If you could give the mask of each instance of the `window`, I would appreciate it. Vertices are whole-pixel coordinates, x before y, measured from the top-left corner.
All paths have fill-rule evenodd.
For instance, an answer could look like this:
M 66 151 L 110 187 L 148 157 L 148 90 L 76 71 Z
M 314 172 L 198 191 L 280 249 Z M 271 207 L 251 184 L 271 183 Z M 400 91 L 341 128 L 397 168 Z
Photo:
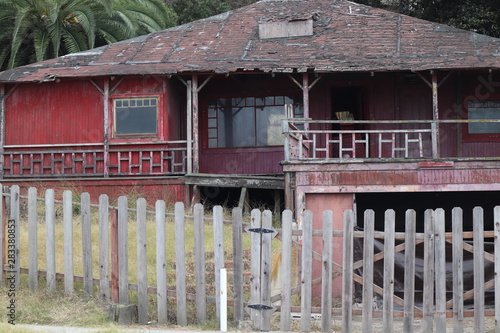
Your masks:
M 500 101 L 468 101 L 468 119 L 500 119 Z M 470 139 L 484 140 L 492 138 L 500 138 L 500 123 L 492 122 L 480 122 L 476 123 L 468 123 L 467 130 L 467 134 Z
M 156 137 L 158 134 L 158 97 L 141 97 L 139 98 L 117 98 L 113 100 L 114 114 L 114 133 L 115 137 L 141 136 L 150 137 Z
M 299 118 L 303 117 L 303 112 L 302 101 L 298 98 L 294 98 L 286 96 L 269 96 L 265 97 L 223 98 L 209 101 L 208 110 L 208 148 L 246 147 L 267 146 L 278 146 L 284 144 L 284 136 L 281 130 L 281 120 L 285 118 L 290 118 L 294 117 Z

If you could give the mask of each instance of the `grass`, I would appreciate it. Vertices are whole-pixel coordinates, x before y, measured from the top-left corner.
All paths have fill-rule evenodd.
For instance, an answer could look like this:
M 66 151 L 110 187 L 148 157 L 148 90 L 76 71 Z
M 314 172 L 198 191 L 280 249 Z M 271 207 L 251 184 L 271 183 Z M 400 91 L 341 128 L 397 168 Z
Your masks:
M 46 283 L 43 278 L 39 278 L 39 290 L 33 294 L 27 288 L 27 276 L 22 274 L 22 280 L 16 295 L 16 300 L 19 310 L 17 314 L 20 323 L 58 325 L 62 324 L 74 326 L 91 326 L 107 324 L 107 306 L 96 299 L 82 296 L 82 284 L 75 283 L 76 294 L 66 295 L 62 292 L 50 293 L 46 291 Z M 186 217 L 185 222 L 186 261 L 187 274 L 186 279 L 188 293 L 195 293 L 194 260 L 194 224 L 192 219 Z M 175 266 L 175 245 L 176 241 L 174 220 L 173 216 L 168 216 L 166 221 L 167 257 L 167 282 L 169 290 L 174 290 L 176 285 Z M 147 238 L 148 286 L 156 286 L 156 232 L 154 214 L 148 214 L 147 223 Z M 205 243 L 207 296 L 214 296 L 213 239 L 213 226 L 210 220 L 205 221 Z M 74 275 L 83 276 L 82 237 L 80 210 L 73 210 L 73 235 Z M 129 248 L 129 283 L 137 283 L 137 252 L 136 217 L 134 212 L 129 212 L 128 244 Z M 45 209 L 43 201 L 39 201 L 38 206 L 37 242 L 38 256 L 38 270 L 46 270 L 45 217 Z M 55 246 L 56 250 L 56 272 L 64 273 L 62 205 L 56 204 Z M 28 229 L 25 203 L 21 202 L 20 245 L 20 259 L 21 267 L 28 267 Z M 98 210 L 93 206 L 91 216 L 93 271 L 94 278 L 99 278 Z M 232 224 L 224 224 L 224 248 L 226 261 L 232 259 Z M 202 329 L 218 330 L 218 324 L 215 320 L 215 304 L 207 304 L 207 313 L 209 320 L 201 325 Z M 156 322 L 156 295 L 149 294 L 150 321 Z M 176 320 L 175 299 L 169 297 L 169 322 L 175 324 Z M 188 301 L 188 322 L 192 324 L 196 323 L 194 302 Z M 243 250 L 250 250 L 250 236 L 243 234 Z M 232 298 L 232 277 L 229 273 L 228 299 Z M 130 302 L 134 302 L 138 299 L 136 292 L 129 291 Z M 231 219 L 231 211 L 224 209 L 224 219 Z M 7 299 L 5 290 L 0 290 L 2 301 Z M 279 251 L 280 242 L 274 241 L 275 251 Z M 58 281 L 58 290 L 63 290 L 62 281 Z M 212 212 L 206 211 L 205 216 L 210 217 Z M 169 207 L 166 212 L 173 212 L 173 207 Z M 243 221 L 249 221 L 249 216 L 245 216 Z M 136 204 L 129 200 L 129 206 Z M 231 321 L 231 310 L 228 315 Z M 93 290 L 98 291 L 96 285 Z

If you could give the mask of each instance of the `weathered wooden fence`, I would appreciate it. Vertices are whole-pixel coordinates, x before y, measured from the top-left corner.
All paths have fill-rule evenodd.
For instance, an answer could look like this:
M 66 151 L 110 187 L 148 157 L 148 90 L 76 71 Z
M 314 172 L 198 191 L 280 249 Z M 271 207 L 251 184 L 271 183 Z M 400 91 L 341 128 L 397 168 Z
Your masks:
M 47 190 L 43 199 L 37 198 L 37 189 L 30 188 L 26 197 L 20 195 L 18 186 L 13 186 L 0 196 L 0 219 L 3 223 L 0 247 L 4 252 L 0 259 L 4 279 L 6 274 L 15 274 L 19 284 L 21 274 L 28 274 L 27 283 L 31 290 L 39 289 L 40 276 L 45 279 L 47 289 L 53 291 L 59 287 L 70 293 L 78 289 L 116 303 L 137 303 L 140 324 L 155 318 L 161 324 L 175 323 L 184 325 L 218 317 L 220 313 L 220 268 L 230 268 L 231 299 L 229 303 L 235 323 L 250 318 L 255 330 L 295 330 L 292 317 L 300 316 L 300 330 L 306 332 L 314 329 L 312 317 L 321 317 L 320 328 L 324 333 L 340 328 L 343 332 L 402 331 L 444 332 L 447 326 L 457 332 L 463 331 L 469 316 L 475 332 L 484 332 L 489 322 L 500 332 L 500 307 L 486 305 L 485 292 L 494 292 L 495 304 L 500 304 L 500 207 L 495 208 L 495 231 L 483 231 L 483 209 L 475 208 L 473 214 L 473 232 L 462 232 L 462 209 L 456 208 L 452 211 L 453 232 L 445 232 L 445 212 L 441 209 L 425 211 L 425 233 L 416 233 L 417 218 L 414 211 L 407 210 L 405 232 L 395 232 L 395 213 L 391 210 L 386 211 L 384 232 L 375 231 L 375 213 L 368 209 L 357 221 L 363 220 L 364 230 L 357 229 L 354 211 L 344 212 L 343 230 L 333 230 L 333 215 L 330 210 L 323 213 L 321 230 L 313 230 L 313 214 L 305 210 L 301 229 L 293 228 L 293 213 L 285 210 L 281 217 L 281 229 L 273 229 L 271 211 L 252 210 L 249 223 L 244 223 L 241 209 L 235 208 L 225 221 L 222 207 L 215 205 L 210 218 L 201 204 L 195 205 L 189 215 L 182 203 L 175 204 L 174 212 L 168 212 L 164 201 L 157 201 L 154 210 L 148 210 L 145 199 L 138 199 L 132 209 L 126 197 L 120 197 L 116 206 L 110 205 L 107 195 L 100 196 L 97 204 L 92 204 L 88 193 L 81 194 L 79 202 L 73 202 L 74 194 L 65 190 L 61 200 L 55 200 L 54 190 Z M 473 288 L 466 291 L 463 271 L 464 253 L 473 253 Z M 404 286 L 395 290 L 395 256 L 404 256 Z M 43 222 L 45 226 L 45 268 L 40 270 L 38 226 Z M 280 290 L 273 295 L 271 288 L 273 265 L 280 268 Z M 56 250 L 56 230 L 63 228 L 63 252 Z M 186 248 L 186 227 L 192 225 L 193 248 Z M 75 227 L 81 228 L 81 250 L 75 251 Z M 494 265 L 494 278 L 484 278 L 485 264 Z M 279 310 L 279 327 L 271 326 L 271 317 L 274 310 Z M 484 251 L 484 239 L 494 240 L 494 251 Z M 136 249 L 129 248 L 131 227 L 136 234 Z M 416 250 L 423 247 L 423 265 L 417 264 Z M 76 276 L 76 258 L 81 259 L 81 275 Z M 225 238 L 232 241 L 232 252 L 223 246 Z M 175 250 L 175 260 L 172 264 L 165 254 Z M 154 240 L 147 236 L 147 228 L 154 228 Z M 244 257 L 250 251 L 250 266 L 246 268 Z M 64 256 L 64 265 L 56 264 L 56 256 Z M 27 231 L 27 244 L 21 244 L 21 235 Z M 343 259 L 339 263 L 333 259 L 340 250 Z M 137 267 L 128 267 L 132 253 Z M 194 283 L 190 286 L 187 277 L 190 272 L 194 277 Z M 211 229 L 213 239 L 206 238 L 207 228 Z M 375 278 L 375 272 L 383 277 L 382 283 Z M 279 239 L 282 243 L 279 247 L 271 245 Z M 135 271 L 137 276 L 132 281 L 130 273 Z M 421 295 L 421 302 L 415 302 L 416 295 Z M 166 238 L 174 233 L 174 242 Z M 251 250 L 245 249 L 245 237 Z M 154 255 L 148 255 L 148 249 L 154 249 Z M 375 306 L 377 300 L 381 300 L 382 306 Z M 314 251 L 320 243 L 321 252 Z M 417 286 L 417 276 L 423 286 Z M 213 266 L 207 263 L 209 256 Z

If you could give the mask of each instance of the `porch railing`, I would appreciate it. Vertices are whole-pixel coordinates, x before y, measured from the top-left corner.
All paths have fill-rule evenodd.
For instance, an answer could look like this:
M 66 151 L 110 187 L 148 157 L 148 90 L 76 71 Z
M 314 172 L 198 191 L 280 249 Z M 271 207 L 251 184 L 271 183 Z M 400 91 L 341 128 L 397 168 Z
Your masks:
M 182 139 L 177 141 L 140 143 L 140 146 L 128 144 L 120 145 L 113 144 L 108 149 L 101 143 L 53 145 L 9 145 L 4 147 L 3 162 L 3 178 L 27 178 L 34 177 L 38 178 L 77 177 L 137 176 L 154 175 L 164 175 L 185 174 L 187 170 L 187 141 Z
M 418 159 L 441 158 L 440 147 L 440 127 L 444 125 L 453 125 L 458 126 L 455 131 L 461 133 L 463 123 L 500 123 L 498 119 L 474 120 L 382 120 L 378 121 L 356 120 L 351 121 L 298 119 L 284 119 L 282 125 L 282 129 L 285 136 L 285 161 L 310 160 L 316 160 L 320 159 L 341 161 L 354 159 L 373 160 L 402 159 Z

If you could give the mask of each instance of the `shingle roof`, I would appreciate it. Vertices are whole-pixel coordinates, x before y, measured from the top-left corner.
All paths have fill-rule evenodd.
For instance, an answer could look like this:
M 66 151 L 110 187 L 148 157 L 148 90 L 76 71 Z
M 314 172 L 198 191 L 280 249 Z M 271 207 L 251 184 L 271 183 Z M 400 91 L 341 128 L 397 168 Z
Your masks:
M 172 74 L 200 72 L 205 73 L 228 73 L 241 71 L 294 72 L 396 71 L 405 70 L 492 68 L 500 68 L 500 39 L 486 36 L 343 0 L 266 0 L 216 16 L 140 37 L 10 70 L 0 73 L 0 82 L 52 80 L 57 77 L 90 77 L 106 75 L 127 75 Z M 309 19 L 313 26 L 313 35 L 306 36 L 259 39 L 259 25 L 271 22 L 286 22 Z

